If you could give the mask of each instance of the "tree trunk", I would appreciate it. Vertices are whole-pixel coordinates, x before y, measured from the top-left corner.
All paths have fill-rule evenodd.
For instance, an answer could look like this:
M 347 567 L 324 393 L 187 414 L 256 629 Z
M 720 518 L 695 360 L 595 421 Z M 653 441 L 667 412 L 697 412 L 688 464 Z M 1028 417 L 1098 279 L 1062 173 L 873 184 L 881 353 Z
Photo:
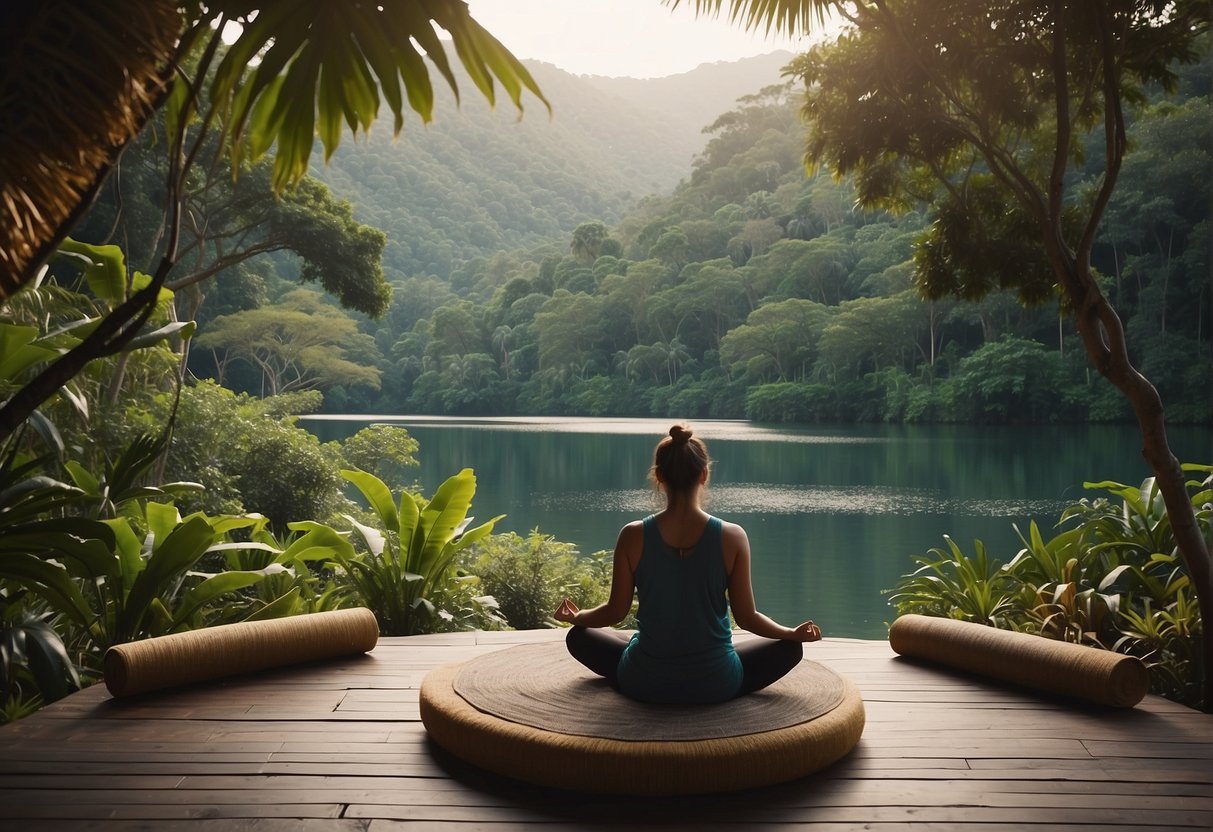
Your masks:
M 1124 394 L 1132 406 L 1142 437 L 1142 455 L 1154 473 L 1156 483 L 1163 497 L 1173 534 L 1196 594 L 1201 615 L 1201 661 L 1202 709 L 1213 714 L 1213 631 L 1213 567 L 1208 546 L 1200 530 L 1186 485 L 1181 465 L 1172 452 L 1167 438 L 1162 401 L 1156 389 L 1132 364 L 1127 354 L 1121 320 L 1099 290 L 1086 266 L 1077 262 L 1070 267 L 1069 279 L 1064 282 L 1074 304 L 1077 328 L 1090 358 L 1097 370 Z

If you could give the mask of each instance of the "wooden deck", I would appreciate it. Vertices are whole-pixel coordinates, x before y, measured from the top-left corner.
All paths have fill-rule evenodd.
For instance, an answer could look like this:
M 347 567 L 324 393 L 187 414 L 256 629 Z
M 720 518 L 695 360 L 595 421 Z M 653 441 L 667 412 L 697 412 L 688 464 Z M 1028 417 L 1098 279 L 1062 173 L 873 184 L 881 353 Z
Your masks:
M 427 670 L 515 643 L 560 638 L 557 631 L 384 638 L 369 656 L 279 671 L 197 689 L 115 702 L 99 684 L 0 731 L 0 830 L 391 830 L 407 828 L 481 829 L 580 828 L 613 825 L 623 828 L 797 826 L 812 828 L 1016 830 L 1070 827 L 1137 829 L 1213 828 L 1213 718 L 1152 696 L 1131 712 L 1078 708 L 895 658 L 885 642 L 837 639 L 810 646 L 810 656 L 855 680 L 864 695 L 868 722 L 861 742 L 848 758 L 809 779 L 745 793 L 688 799 L 616 799 L 547 790 L 501 780 L 450 759 L 429 743 L 418 717 L 418 687 Z

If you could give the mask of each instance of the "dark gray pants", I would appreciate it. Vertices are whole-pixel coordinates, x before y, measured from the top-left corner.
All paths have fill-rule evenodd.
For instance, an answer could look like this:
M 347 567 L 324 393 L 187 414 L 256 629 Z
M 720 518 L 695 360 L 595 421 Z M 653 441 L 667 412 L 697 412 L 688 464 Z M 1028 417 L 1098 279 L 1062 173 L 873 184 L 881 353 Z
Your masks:
M 792 670 L 803 659 L 803 643 L 796 641 L 759 638 L 740 643 L 734 646 L 743 668 L 743 681 L 739 696 L 765 688 Z M 628 642 L 622 634 L 612 630 L 574 626 L 567 631 L 566 642 L 571 655 L 590 670 L 607 679 L 611 686 L 617 688 L 616 672 L 621 655 Z

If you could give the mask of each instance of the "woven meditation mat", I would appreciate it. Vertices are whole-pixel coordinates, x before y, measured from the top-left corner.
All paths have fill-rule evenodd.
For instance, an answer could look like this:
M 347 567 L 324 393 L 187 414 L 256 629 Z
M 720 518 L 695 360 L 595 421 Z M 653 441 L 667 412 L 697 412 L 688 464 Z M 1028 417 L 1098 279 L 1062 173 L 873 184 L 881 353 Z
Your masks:
M 115 698 L 299 663 L 367 652 L 373 649 L 378 639 L 378 627 L 374 614 L 364 607 L 260 621 L 244 622 L 167 635 L 110 647 L 104 656 L 103 668 L 105 685 Z
M 850 681 L 815 663 L 805 662 L 767 690 L 716 705 L 698 706 L 653 705 L 637 702 L 619 694 L 569 656 L 563 641 L 510 648 L 429 672 L 423 681 L 420 698 L 421 719 L 433 740 L 456 757 L 491 771 L 535 784 L 580 791 L 631 794 L 691 794 L 740 790 L 795 779 L 824 768 L 848 753 L 861 736 L 866 715 L 858 691 Z
M 622 695 L 570 657 L 566 649 L 554 649 L 551 644 L 530 644 L 496 652 L 465 663 L 456 677 L 453 689 L 476 709 L 502 719 L 560 733 L 624 740 L 691 740 L 730 737 L 788 727 L 813 719 L 837 706 L 844 696 L 844 682 L 837 674 L 815 662 L 802 661 L 791 673 L 762 691 L 724 703 L 683 707 L 627 701 L 627 708 L 616 707 Z
M 923 659 L 1041 691 L 1115 707 L 1132 707 L 1142 700 L 1149 688 L 1148 670 L 1139 658 L 1109 651 L 957 620 L 911 614 L 898 617 L 889 630 L 890 647 L 901 655 Z

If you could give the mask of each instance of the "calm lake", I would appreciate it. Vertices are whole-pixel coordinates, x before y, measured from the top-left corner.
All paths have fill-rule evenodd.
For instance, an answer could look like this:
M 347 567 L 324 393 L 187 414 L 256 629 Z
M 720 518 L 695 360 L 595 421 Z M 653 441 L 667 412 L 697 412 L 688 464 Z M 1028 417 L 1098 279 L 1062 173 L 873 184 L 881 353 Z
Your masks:
M 893 615 L 882 592 L 913 567 L 911 556 L 942 545 L 946 533 L 971 554 L 973 538 L 983 538 L 993 556 L 1006 563 L 1021 548 L 1012 524 L 1024 530 L 1033 517 L 1047 534 L 1067 504 L 1088 495 L 1081 483 L 1109 479 L 1135 484 L 1148 475 L 1134 426 L 1035 426 L 1024 428 L 870 426 L 839 428 L 767 426 L 745 422 L 699 420 L 692 425 L 714 458 L 707 510 L 746 527 L 752 545 L 755 594 L 760 609 L 790 626 L 812 616 L 827 636 L 883 638 Z M 670 419 L 595 419 L 539 417 L 481 419 L 377 416 L 312 416 L 299 422 L 324 440 L 343 438 L 374 422 L 404 425 L 420 443 L 418 480 L 427 496 L 447 477 L 464 467 L 474 468 L 479 482 L 472 512 L 482 518 L 506 513 L 496 530 L 525 534 L 533 528 L 576 545 L 583 553 L 612 548 L 620 526 L 661 506 L 646 478 L 653 448 L 669 427 Z M 1208 428 L 1171 428 L 1169 438 L 1181 461 L 1209 463 L 1213 456 Z

